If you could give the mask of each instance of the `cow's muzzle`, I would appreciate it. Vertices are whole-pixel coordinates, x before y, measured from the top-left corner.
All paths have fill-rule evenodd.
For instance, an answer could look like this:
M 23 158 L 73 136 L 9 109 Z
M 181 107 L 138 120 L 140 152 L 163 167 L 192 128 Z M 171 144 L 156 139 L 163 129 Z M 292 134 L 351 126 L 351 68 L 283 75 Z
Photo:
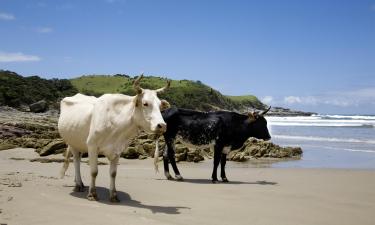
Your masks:
M 167 129 L 167 125 L 164 123 L 159 123 L 158 125 L 157 123 L 156 129 L 156 133 L 161 133 L 159 134 L 165 133 Z

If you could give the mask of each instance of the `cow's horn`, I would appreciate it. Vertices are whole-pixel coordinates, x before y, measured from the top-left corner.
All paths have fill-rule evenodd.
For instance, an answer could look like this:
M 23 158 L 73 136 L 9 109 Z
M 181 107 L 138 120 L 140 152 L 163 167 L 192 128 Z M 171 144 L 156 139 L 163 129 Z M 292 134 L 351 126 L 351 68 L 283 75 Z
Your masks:
M 139 82 L 140 84 L 140 81 L 143 77 L 143 73 L 134 81 L 133 86 L 134 88 L 137 93 L 137 94 L 141 94 L 142 92 L 142 87 L 141 89 Z
M 271 108 L 271 106 L 269 106 L 268 109 L 267 109 L 261 113 L 259 114 L 262 116 L 264 116 Z
M 168 80 L 166 86 L 165 86 L 162 88 L 160 88 L 155 91 L 158 93 L 160 93 L 164 91 L 170 87 L 171 81 L 172 80 Z

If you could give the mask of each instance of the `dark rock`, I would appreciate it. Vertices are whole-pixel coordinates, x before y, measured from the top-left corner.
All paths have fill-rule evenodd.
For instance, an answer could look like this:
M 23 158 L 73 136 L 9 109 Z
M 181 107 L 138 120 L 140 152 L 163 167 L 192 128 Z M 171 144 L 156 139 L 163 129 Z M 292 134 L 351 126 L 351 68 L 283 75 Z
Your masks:
M 278 145 L 253 138 L 249 138 L 245 143 L 243 147 L 239 150 L 233 151 L 228 154 L 228 159 L 234 161 L 238 161 L 240 162 L 248 160 L 252 157 L 257 158 L 292 158 L 290 157 L 297 158 L 302 155 L 302 149 L 298 147 L 282 147 Z
M 64 162 L 64 159 L 59 159 L 61 158 L 56 159 L 50 158 L 33 158 L 35 159 L 31 159 L 28 161 L 33 162 L 47 163 L 56 162 L 60 163 Z M 73 162 L 73 160 L 71 159 L 68 161 Z
M 0 124 L 0 138 L 8 138 L 21 137 L 30 134 L 31 132 L 25 129 L 20 128 L 13 126 L 8 125 Z
M 310 116 L 315 114 L 317 113 L 311 112 L 305 112 L 301 111 L 293 110 L 287 108 L 277 107 L 272 107 L 270 111 L 267 114 L 267 116 Z
M 63 152 L 67 146 L 64 141 L 60 140 L 62 139 L 56 139 L 58 140 L 54 140 L 47 145 L 42 148 L 39 153 L 40 156 L 45 156 L 53 154 L 58 154 Z
M 142 145 L 143 148 L 145 153 L 149 156 L 153 156 L 155 151 L 155 144 L 147 143 L 146 143 Z
M 12 144 L 6 143 L 0 143 L 0 152 L 2 150 L 6 150 L 16 148 L 17 146 Z
M 138 159 L 142 160 L 147 158 L 147 155 L 139 155 Z
M 138 134 L 137 139 L 148 139 L 148 134 L 147 133 L 143 133 L 139 135 Z
M 175 156 L 176 162 L 185 161 L 186 161 L 187 157 L 187 152 L 181 152 L 183 153 L 179 153 L 175 154 Z
M 186 161 L 191 162 L 199 162 L 204 160 L 204 158 L 201 153 L 201 150 L 199 149 L 189 149 L 188 153 L 187 151 L 187 156 Z
M 30 105 L 29 105 L 31 113 L 32 112 L 37 113 L 46 112 L 48 109 L 48 105 L 46 101 L 44 100 L 40 100 L 42 101 L 39 101 Z
M 189 150 L 189 148 L 181 144 L 176 144 L 175 147 L 175 153 L 187 153 Z
M 121 153 L 121 157 L 128 159 L 138 159 L 141 154 L 140 153 L 136 147 L 128 147 L 126 150 Z

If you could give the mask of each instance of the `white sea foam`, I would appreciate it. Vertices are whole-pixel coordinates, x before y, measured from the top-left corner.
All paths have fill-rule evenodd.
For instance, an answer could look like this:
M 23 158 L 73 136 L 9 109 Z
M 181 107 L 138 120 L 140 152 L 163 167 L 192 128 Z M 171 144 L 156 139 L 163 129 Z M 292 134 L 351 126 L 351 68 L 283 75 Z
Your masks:
M 343 143 L 341 142 L 350 143 L 358 143 L 371 144 L 375 144 L 375 141 L 373 140 L 365 140 L 357 139 L 331 138 L 325 137 L 307 136 L 297 136 L 279 135 L 275 135 L 272 137 L 281 139 L 298 140 L 312 141 L 331 142 L 338 142 Z
M 338 148 L 334 147 L 324 146 L 323 148 L 335 150 L 340 150 L 354 152 L 358 152 L 371 153 L 375 153 L 375 150 L 368 150 L 358 149 L 342 148 Z
M 342 148 L 330 146 L 313 145 L 305 145 L 309 147 L 314 147 L 320 149 L 325 149 L 334 150 L 345 151 L 354 152 L 371 153 L 375 153 L 375 150 L 358 149 L 346 148 Z
M 352 127 L 371 128 L 375 128 L 375 116 L 352 116 L 330 115 L 313 115 L 315 116 L 291 117 L 267 117 L 268 122 L 272 126 L 311 126 L 332 127 Z
M 375 120 L 375 116 L 371 116 L 355 115 L 351 116 L 345 115 L 314 115 L 311 117 L 317 117 L 329 119 L 333 118 L 334 119 L 344 119 L 361 120 Z

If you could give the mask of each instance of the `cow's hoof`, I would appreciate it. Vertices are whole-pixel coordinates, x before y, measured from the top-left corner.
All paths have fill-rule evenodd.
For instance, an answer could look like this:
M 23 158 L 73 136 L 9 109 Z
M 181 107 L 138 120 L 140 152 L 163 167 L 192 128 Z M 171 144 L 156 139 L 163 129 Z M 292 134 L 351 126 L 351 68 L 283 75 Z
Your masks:
M 87 195 L 87 199 L 91 201 L 98 201 L 99 199 L 96 193 L 90 193 Z
M 225 176 L 223 179 L 222 177 L 222 182 L 227 183 L 229 182 L 227 178 Z
M 212 179 L 212 183 L 218 183 L 218 179 Z
M 117 196 L 118 195 L 114 195 L 110 197 L 110 202 L 115 203 L 119 203 L 120 201 Z
M 174 179 L 170 174 L 166 172 L 165 175 L 165 177 L 169 180 L 174 180 Z
M 184 180 L 182 176 L 180 175 L 176 175 L 176 180 L 179 181 L 183 181 Z
M 84 192 L 85 191 L 85 187 L 82 183 L 81 185 L 76 185 L 73 190 L 75 192 Z

